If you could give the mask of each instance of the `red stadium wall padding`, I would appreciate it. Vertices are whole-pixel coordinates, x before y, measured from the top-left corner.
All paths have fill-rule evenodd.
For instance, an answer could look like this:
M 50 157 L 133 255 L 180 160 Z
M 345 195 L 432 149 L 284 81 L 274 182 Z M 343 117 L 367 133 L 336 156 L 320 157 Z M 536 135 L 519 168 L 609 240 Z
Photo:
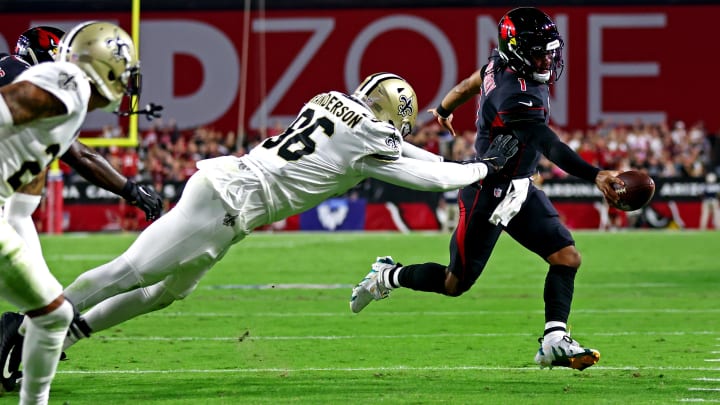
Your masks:
M 597 209 L 593 205 L 592 203 L 556 203 L 554 205 L 558 212 L 562 221 L 563 221 L 569 229 L 598 228 L 600 220 L 600 215 Z
M 144 213 L 135 207 L 122 204 L 66 204 L 63 209 L 63 232 L 140 231 L 150 224 L 144 219 Z M 662 201 L 653 203 L 643 211 L 631 214 L 611 209 L 611 217 L 618 217 L 621 225 L 635 224 L 640 228 L 676 228 L 697 229 L 699 225 L 701 202 L 692 201 L 666 202 Z M 413 231 L 438 230 L 439 226 L 432 207 L 424 203 L 401 203 L 397 205 L 402 223 L 398 226 L 386 204 L 382 203 L 366 203 L 364 231 L 399 231 L 403 227 Z M 598 229 L 600 222 L 600 214 L 591 202 L 558 202 L 554 203 L 563 221 L 570 229 Z M 295 215 L 284 220 L 258 229 L 270 231 L 301 231 L 300 215 Z M 45 232 L 43 225 L 47 209 L 38 209 L 34 215 L 39 231 Z M 714 229 L 711 223 L 707 228 Z M 672 209 L 673 204 L 677 209 Z
M 63 231 L 70 232 L 86 232 L 119 231 L 123 230 L 132 231 L 142 230 L 150 224 L 145 220 L 144 212 L 135 207 L 122 204 L 74 204 L 63 206 L 62 225 Z M 34 217 L 41 218 L 45 215 L 42 210 L 37 210 Z
M 366 215 L 365 230 L 372 231 L 397 231 L 398 229 L 395 225 L 394 221 L 390 212 L 384 204 L 366 204 Z
M 400 203 L 398 205 L 404 221 L 408 228 L 412 230 L 439 230 L 439 224 L 435 215 L 435 214 L 430 206 L 424 203 Z

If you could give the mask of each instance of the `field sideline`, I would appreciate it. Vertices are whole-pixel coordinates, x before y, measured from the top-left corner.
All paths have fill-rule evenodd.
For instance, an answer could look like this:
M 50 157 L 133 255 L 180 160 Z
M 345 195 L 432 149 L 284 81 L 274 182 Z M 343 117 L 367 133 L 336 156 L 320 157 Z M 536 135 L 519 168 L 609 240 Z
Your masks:
M 186 300 L 96 335 L 69 350 L 53 385 L 51 403 L 88 404 L 335 404 L 340 403 L 447 404 L 653 404 L 720 401 L 720 232 L 641 232 L 610 233 L 578 232 L 574 234 L 583 256 L 570 323 L 574 337 L 586 346 L 597 348 L 602 354 L 600 364 L 582 372 L 559 368 L 540 370 L 532 360 L 543 325 L 542 287 L 547 265 L 503 235 L 485 272 L 473 289 L 461 297 L 451 298 L 401 289 L 357 315 L 349 311 L 350 287 L 364 276 L 376 255 L 392 255 L 398 262 L 446 262 L 449 233 L 255 233 L 233 248 Z M 67 235 L 42 237 L 45 259 L 64 285 L 83 271 L 113 259 L 133 241 L 134 234 Z M 0 403 L 17 402 L 17 393 L 4 393 Z M 4 301 L 1 310 L 11 309 Z

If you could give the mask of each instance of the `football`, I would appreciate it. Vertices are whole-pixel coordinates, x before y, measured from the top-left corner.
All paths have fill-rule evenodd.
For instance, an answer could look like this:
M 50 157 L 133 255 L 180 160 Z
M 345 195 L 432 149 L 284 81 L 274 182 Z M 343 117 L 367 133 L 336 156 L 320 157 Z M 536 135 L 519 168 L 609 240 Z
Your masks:
M 654 195 L 655 189 L 655 184 L 652 178 L 643 172 L 633 170 L 620 173 L 617 177 L 621 179 L 626 184 L 623 186 L 613 185 L 619 197 L 619 199 L 616 204 L 610 204 L 623 211 L 633 211 L 641 208 L 648 204 Z

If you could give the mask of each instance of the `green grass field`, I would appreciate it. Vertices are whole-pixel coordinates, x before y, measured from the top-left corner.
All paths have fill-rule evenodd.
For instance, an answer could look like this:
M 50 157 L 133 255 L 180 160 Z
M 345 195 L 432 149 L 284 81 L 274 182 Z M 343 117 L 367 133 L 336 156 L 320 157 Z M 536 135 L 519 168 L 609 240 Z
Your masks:
M 601 363 L 582 372 L 559 368 L 540 370 L 532 361 L 543 326 L 542 286 L 547 266 L 504 235 L 484 273 L 472 290 L 457 299 L 400 289 L 385 301 L 373 303 L 360 314 L 351 314 L 348 305 L 351 287 L 365 275 L 376 256 L 389 254 L 402 263 L 446 261 L 449 234 L 327 233 L 254 234 L 233 248 L 186 300 L 96 335 L 70 348 L 53 384 L 51 404 L 323 404 L 378 403 L 397 404 L 659 404 L 685 402 L 720 402 L 720 233 L 682 232 L 632 232 L 624 233 L 576 233 L 577 245 L 583 255 L 570 322 L 575 339 L 602 352 Z M 135 235 L 67 235 L 42 239 L 46 260 L 64 285 L 83 271 L 112 259 L 131 243 Z M 6 393 L 0 403 L 17 402 L 17 393 Z

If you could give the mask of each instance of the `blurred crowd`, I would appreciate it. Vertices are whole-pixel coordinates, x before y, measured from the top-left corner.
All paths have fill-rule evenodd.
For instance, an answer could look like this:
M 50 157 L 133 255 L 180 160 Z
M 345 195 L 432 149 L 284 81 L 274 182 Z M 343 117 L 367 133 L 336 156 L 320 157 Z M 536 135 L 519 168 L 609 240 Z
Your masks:
M 608 169 L 626 170 L 633 169 L 646 170 L 652 177 L 702 177 L 711 172 L 720 175 L 720 135 L 708 132 L 701 121 L 688 126 L 682 121 L 676 121 L 671 124 L 650 124 L 638 121 L 630 125 L 622 125 L 605 122 L 586 130 L 570 130 L 554 127 L 561 139 L 591 164 Z M 123 175 L 136 181 L 152 183 L 158 191 L 164 182 L 173 181 L 184 182 L 196 171 L 195 161 L 225 155 L 242 155 L 267 137 L 281 133 L 283 129 L 278 123 L 264 133 L 251 136 L 239 136 L 234 132 L 223 132 L 207 127 L 201 127 L 191 130 L 180 130 L 174 120 L 156 119 L 148 130 L 141 131 L 138 148 L 97 148 Z M 475 153 L 474 147 L 475 129 L 458 130 L 458 137 L 453 137 L 436 123 L 432 121 L 407 137 L 406 141 L 452 160 L 460 161 L 472 158 Z M 567 177 L 566 173 L 543 157 L 539 166 L 538 180 Z M 119 138 L 127 136 L 120 127 L 106 127 L 99 136 L 111 138 Z M 74 176 L 69 168 L 65 168 L 66 176 Z
M 638 121 L 630 125 L 621 125 L 605 122 L 586 130 L 570 130 L 552 127 L 562 140 L 581 155 L 584 160 L 599 167 L 623 171 L 632 169 L 646 171 L 653 177 L 703 177 L 708 173 L 720 174 L 720 135 L 707 132 L 702 120 L 687 127 L 683 121 L 676 121 L 671 124 L 651 124 Z M 473 146 L 475 135 L 475 129 L 468 129 L 458 132 L 458 136 L 454 138 L 436 123 L 425 126 L 407 139 L 412 143 L 453 160 L 463 160 L 471 158 L 475 152 Z M 565 178 L 567 174 L 544 157 L 539 164 L 538 181 L 554 178 Z
M 682 121 L 675 121 L 670 124 L 651 124 L 638 121 L 630 125 L 605 122 L 585 130 L 569 130 L 553 127 L 561 139 L 591 164 L 608 169 L 622 170 L 642 170 L 654 177 L 689 177 L 704 178 L 720 176 L 720 134 L 708 132 L 702 121 L 687 125 Z M 240 136 L 236 133 L 219 131 L 209 127 L 201 127 L 190 130 L 179 130 L 174 120 L 156 119 L 148 129 L 141 132 L 138 146 L 133 148 L 113 147 L 96 149 L 125 176 L 138 182 L 149 183 L 162 195 L 166 182 L 184 182 L 197 170 L 195 164 L 198 160 L 227 155 L 241 156 L 268 137 L 281 134 L 285 130 L 278 122 L 264 132 Z M 474 143 L 475 128 L 457 131 L 458 136 L 453 137 L 433 120 L 407 137 L 406 141 L 457 162 L 475 157 Z M 456 192 L 444 193 L 436 209 L 442 230 L 452 230 L 457 219 Z M 548 179 L 561 179 L 569 175 L 543 157 L 535 181 L 537 185 Z M 601 216 L 601 230 L 628 226 L 614 223 L 624 221 L 625 215 L 612 215 L 613 210 L 599 202 L 597 208 Z M 716 229 L 720 228 L 720 205 L 716 194 L 704 199 L 715 205 L 704 211 L 701 229 L 708 220 L 705 211 L 712 211 Z M 136 229 L 138 225 L 137 210 L 129 210 L 121 225 L 123 229 Z M 105 128 L 99 136 L 110 138 L 123 138 L 127 136 L 119 126 Z M 62 166 L 67 182 L 81 179 L 68 166 Z

